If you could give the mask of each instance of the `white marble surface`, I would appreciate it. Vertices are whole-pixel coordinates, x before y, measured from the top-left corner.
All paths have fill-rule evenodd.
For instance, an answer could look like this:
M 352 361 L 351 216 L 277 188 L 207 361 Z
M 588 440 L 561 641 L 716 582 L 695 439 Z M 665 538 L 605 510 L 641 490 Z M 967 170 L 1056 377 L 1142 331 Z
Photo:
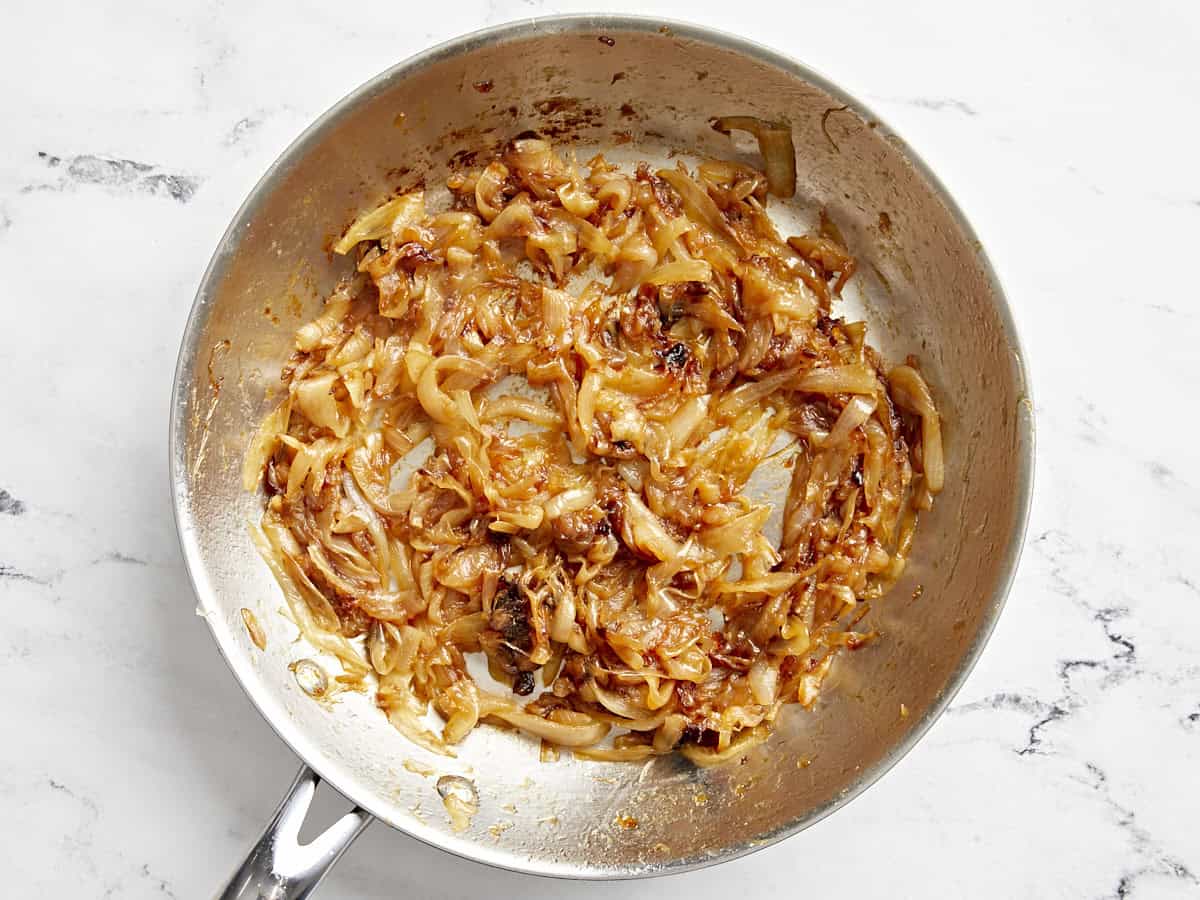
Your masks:
M 985 656 L 950 712 L 896 769 L 855 803 L 806 833 L 744 860 L 663 883 L 569 885 L 489 870 L 433 851 L 381 826 L 368 831 L 330 877 L 322 897 L 661 898 L 664 890 L 702 900 L 719 897 L 1179 897 L 1200 895 L 1200 463 L 1196 450 L 1200 314 L 1191 266 L 1200 251 L 1199 5 L 1063 3 L 702 3 L 620 3 L 623 8 L 709 23 L 759 40 L 807 61 L 877 108 L 936 169 L 973 219 L 1006 285 L 1030 356 L 1039 425 L 1037 493 L 1027 551 L 1008 607 Z M 452 6 L 395 2 L 6 4 L 0 51 L 0 390 L 0 837 L 4 897 L 205 897 L 246 847 L 292 776 L 296 761 L 252 709 L 226 670 L 194 608 L 170 520 L 165 419 L 176 347 L 198 278 L 225 223 L 264 168 L 310 120 L 361 81 L 428 44 L 489 23 L 583 7 L 574 3 L 461 0 Z

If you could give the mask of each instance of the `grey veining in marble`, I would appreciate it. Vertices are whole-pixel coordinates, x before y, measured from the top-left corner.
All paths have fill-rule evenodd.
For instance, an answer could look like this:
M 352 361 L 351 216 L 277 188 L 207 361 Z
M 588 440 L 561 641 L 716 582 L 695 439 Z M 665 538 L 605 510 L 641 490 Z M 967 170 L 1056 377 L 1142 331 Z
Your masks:
M 1200 483 L 1197 467 L 1200 319 L 1191 270 L 1200 232 L 1199 5 L 1154 2 L 1128 7 L 1087 2 L 875 4 L 669 3 L 618 8 L 698 21 L 740 33 L 803 59 L 876 107 L 940 174 L 978 229 L 1008 291 L 1029 355 L 1039 427 L 1037 496 L 1026 554 L 1005 614 L 982 661 L 948 714 L 895 770 L 848 808 L 798 837 L 721 868 L 677 877 L 672 883 L 569 885 L 498 872 L 452 858 L 379 827 L 368 832 L 335 870 L 321 896 L 340 898 L 521 896 L 526 898 L 753 897 L 984 897 L 1144 898 L 1200 896 Z M 92 4 L 28 3 L 6 10 L 0 57 L 0 678 L 6 686 L 0 761 L 0 845 L 6 849 L 5 897 L 206 897 L 252 839 L 294 774 L 295 761 L 246 702 L 197 618 L 173 532 L 166 476 L 166 414 L 176 347 L 196 283 L 221 232 L 258 175 L 305 125 L 351 88 L 402 58 L 458 32 L 523 16 L 586 9 L 586 3 L 465 0 L 454 6 L 296 2 L 139 4 L 106 0 Z

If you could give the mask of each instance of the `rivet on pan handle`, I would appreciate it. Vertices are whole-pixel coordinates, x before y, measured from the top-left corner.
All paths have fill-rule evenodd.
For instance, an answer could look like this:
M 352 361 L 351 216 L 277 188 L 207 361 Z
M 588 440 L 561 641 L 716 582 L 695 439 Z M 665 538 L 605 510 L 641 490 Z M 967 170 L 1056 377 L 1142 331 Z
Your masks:
M 320 778 L 308 765 L 302 767 L 295 780 L 264 831 L 237 870 L 216 896 L 217 900 L 301 900 L 310 896 L 330 869 L 374 818 L 358 806 L 343 816 L 310 843 L 302 845 L 297 840 Z

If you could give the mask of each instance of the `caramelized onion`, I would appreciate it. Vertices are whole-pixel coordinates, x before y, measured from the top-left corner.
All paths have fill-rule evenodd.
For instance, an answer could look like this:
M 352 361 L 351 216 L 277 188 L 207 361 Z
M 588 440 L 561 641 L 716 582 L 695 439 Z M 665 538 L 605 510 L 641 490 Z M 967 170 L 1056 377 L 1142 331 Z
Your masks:
M 930 492 L 934 494 L 941 492 L 944 482 L 944 467 L 940 419 L 925 381 L 915 369 L 907 365 L 894 367 L 889 373 L 888 381 L 898 405 L 920 416 L 922 425 L 922 442 L 923 462 L 926 479 Z
M 398 232 L 409 225 L 417 223 L 424 215 L 424 192 L 416 191 L 396 198 L 361 216 L 352 223 L 341 240 L 333 247 L 336 253 L 344 255 L 354 248 L 358 243 L 378 240 Z
M 778 197 L 789 198 L 794 196 L 796 188 L 796 167 L 795 152 L 790 127 L 785 124 L 768 122 L 751 116 L 730 116 L 716 119 L 713 123 L 713 129 L 726 134 L 733 130 L 741 130 L 753 134 L 758 143 L 770 192 Z
M 344 254 L 358 246 L 356 271 L 334 289 L 317 317 L 300 328 L 283 379 L 287 394 L 264 419 L 246 450 L 242 481 L 265 497 L 262 520 L 252 537 L 280 585 L 299 634 L 332 668 L 315 696 L 325 703 L 340 690 L 375 690 L 377 705 L 401 733 L 432 752 L 448 754 L 482 722 L 502 723 L 590 760 L 636 760 L 677 750 L 701 766 L 736 758 L 766 737 L 782 706 L 814 704 L 839 650 L 867 640 L 841 611 L 881 595 L 907 564 L 918 516 L 945 482 L 940 419 L 928 386 L 911 361 L 884 374 L 860 324 L 829 315 L 855 262 L 828 216 L 817 233 L 783 240 L 765 211 L 768 195 L 794 191 L 796 162 L 786 127 L 734 116 L 716 124 L 756 134 L 767 174 L 727 161 L 624 175 L 600 156 L 583 167 L 542 139 L 520 138 L 481 168 L 451 178 L 452 207 L 427 211 L 422 191 L 396 198 L 358 218 L 334 249 Z M 767 536 L 773 504 L 757 498 L 756 473 L 785 459 L 792 468 L 778 543 Z M 488 671 L 512 696 L 483 691 L 467 667 L 468 654 L 483 654 Z M 449 788 L 457 828 L 469 812 Z M 443 720 L 439 735 L 424 722 L 431 706 Z M 306 664 L 296 671 L 313 686 L 320 681 Z M 595 746 L 617 728 L 610 747 Z

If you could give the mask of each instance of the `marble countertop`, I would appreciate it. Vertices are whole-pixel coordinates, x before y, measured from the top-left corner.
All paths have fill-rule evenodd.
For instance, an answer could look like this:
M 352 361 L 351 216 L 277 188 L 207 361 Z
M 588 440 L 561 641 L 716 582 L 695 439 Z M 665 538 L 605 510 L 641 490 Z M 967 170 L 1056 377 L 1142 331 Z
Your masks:
M 807 62 L 877 108 L 938 172 L 975 224 L 1007 288 L 1030 359 L 1039 428 L 1036 497 L 1026 551 L 1010 601 L 985 655 L 947 715 L 887 777 L 848 807 L 801 835 L 740 861 L 660 883 L 567 884 L 496 871 L 442 854 L 381 826 L 370 829 L 329 877 L 323 898 L 520 896 L 525 898 L 756 897 L 1179 897 L 1200 895 L 1200 484 L 1195 419 L 1200 313 L 1188 268 L 1199 235 L 1200 4 L 1061 2 L 883 4 L 848 0 L 818 15 L 796 4 L 688 2 L 611 5 L 714 25 L 766 43 Z M 537 0 L 461 0 L 450 14 L 402 3 L 216 2 L 63 4 L 9 5 L 0 70 L 0 669 L 5 692 L 0 760 L 0 846 L 4 847 L 6 897 L 206 897 L 257 833 L 295 772 L 296 760 L 244 698 L 197 617 L 172 525 L 166 466 L 168 396 L 178 342 L 198 279 L 222 230 L 262 170 L 307 123 L 361 81 L 432 43 L 487 24 L 587 6 Z

